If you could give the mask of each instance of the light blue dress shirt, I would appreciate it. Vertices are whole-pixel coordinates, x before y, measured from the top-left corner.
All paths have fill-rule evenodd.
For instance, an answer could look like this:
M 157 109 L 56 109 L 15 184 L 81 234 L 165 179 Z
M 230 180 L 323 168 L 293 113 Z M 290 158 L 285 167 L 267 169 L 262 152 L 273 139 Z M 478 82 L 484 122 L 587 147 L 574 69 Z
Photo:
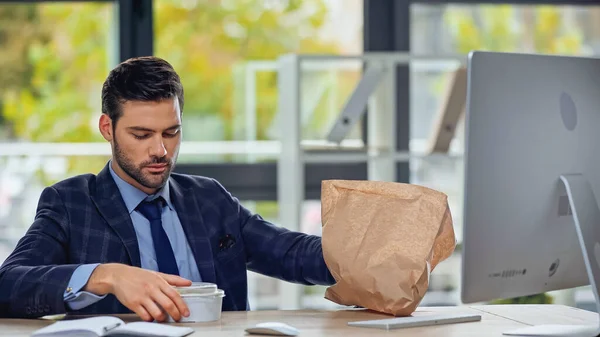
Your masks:
M 195 282 L 201 282 L 201 277 L 196 262 L 179 219 L 170 199 L 168 182 L 156 195 L 148 195 L 120 178 L 113 170 L 111 161 L 109 165 L 110 172 L 122 196 L 132 221 L 136 233 L 140 254 L 142 268 L 157 271 L 158 268 L 149 221 L 135 209 L 144 199 L 150 200 L 162 196 L 166 202 L 162 215 L 162 224 L 172 246 L 178 267 L 180 276 Z M 87 283 L 92 273 L 99 264 L 86 264 L 77 268 L 73 274 L 68 285 L 70 291 L 64 293 L 64 301 L 71 310 L 78 310 L 90 305 L 106 297 L 100 296 L 81 290 Z

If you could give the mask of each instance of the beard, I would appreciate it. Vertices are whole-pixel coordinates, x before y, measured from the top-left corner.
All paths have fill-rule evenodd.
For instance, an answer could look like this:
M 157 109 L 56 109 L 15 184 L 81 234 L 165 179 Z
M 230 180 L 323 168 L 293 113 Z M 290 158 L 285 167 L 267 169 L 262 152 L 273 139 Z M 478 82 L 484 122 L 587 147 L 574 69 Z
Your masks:
M 144 162 L 137 166 L 121 149 L 115 137 L 114 140 L 114 150 L 113 148 L 114 158 L 118 165 L 122 168 L 124 172 L 141 185 L 147 188 L 154 189 L 160 189 L 165 185 L 174 167 L 174 160 L 168 159 L 166 156 L 162 157 L 154 157 L 150 160 Z M 165 171 L 161 173 L 144 173 L 143 170 L 146 166 L 154 164 L 167 164 Z

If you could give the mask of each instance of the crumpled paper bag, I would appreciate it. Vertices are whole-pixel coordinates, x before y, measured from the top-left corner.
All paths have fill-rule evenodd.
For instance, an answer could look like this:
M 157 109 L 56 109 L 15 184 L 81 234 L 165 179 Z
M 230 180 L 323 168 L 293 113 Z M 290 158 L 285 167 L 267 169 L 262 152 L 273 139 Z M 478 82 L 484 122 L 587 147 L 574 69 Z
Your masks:
M 428 288 L 430 274 L 437 264 L 449 257 L 455 249 L 456 240 L 446 194 L 422 186 L 391 182 L 335 180 L 322 181 L 322 245 L 325 262 L 337 282 L 326 290 L 325 298 L 342 305 L 357 306 L 397 316 L 407 316 L 412 314 L 420 303 Z

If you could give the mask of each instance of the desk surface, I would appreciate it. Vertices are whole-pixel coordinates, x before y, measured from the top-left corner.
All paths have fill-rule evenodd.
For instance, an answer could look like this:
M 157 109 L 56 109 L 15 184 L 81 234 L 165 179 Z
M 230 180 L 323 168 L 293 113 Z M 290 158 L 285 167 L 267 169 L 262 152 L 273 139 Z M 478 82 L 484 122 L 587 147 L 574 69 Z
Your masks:
M 549 324 L 577 324 L 588 325 L 599 324 L 598 314 L 580 309 L 558 305 L 498 305 L 494 306 L 425 307 L 420 307 L 413 316 L 440 313 L 477 313 L 482 315 L 482 320 L 478 322 L 463 323 L 393 330 L 393 332 L 377 329 L 349 327 L 346 322 L 360 320 L 388 318 L 391 317 L 359 309 L 328 311 L 307 310 L 293 311 L 261 311 L 239 312 L 224 312 L 220 321 L 207 323 L 184 324 L 195 329 L 193 336 L 245 336 L 244 328 L 260 322 L 271 321 L 280 321 L 294 326 L 300 330 L 299 336 L 375 336 L 395 334 L 415 336 L 501 336 L 504 331 L 530 325 Z M 52 321 L 44 320 L 0 319 L 0 334 L 15 337 L 30 336 L 33 331 L 52 323 Z M 130 315 L 120 317 L 127 321 L 134 321 L 137 317 Z

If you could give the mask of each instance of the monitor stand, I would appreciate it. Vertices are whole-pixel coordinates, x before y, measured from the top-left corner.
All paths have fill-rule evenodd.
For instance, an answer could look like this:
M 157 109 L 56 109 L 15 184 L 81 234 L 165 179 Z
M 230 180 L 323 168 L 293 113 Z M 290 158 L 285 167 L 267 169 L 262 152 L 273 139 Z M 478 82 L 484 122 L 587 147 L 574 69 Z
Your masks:
M 570 174 L 566 175 L 561 175 L 560 179 L 566 190 L 573 216 L 574 223 L 582 252 L 584 261 L 589 279 L 596 303 L 597 312 L 600 313 L 599 287 L 600 283 L 600 242 L 600 211 L 594 194 L 591 185 L 583 175 L 579 174 Z M 600 336 L 600 322 L 595 325 L 540 325 L 508 331 L 503 333 L 504 335 L 521 336 L 572 336 L 585 337 Z

